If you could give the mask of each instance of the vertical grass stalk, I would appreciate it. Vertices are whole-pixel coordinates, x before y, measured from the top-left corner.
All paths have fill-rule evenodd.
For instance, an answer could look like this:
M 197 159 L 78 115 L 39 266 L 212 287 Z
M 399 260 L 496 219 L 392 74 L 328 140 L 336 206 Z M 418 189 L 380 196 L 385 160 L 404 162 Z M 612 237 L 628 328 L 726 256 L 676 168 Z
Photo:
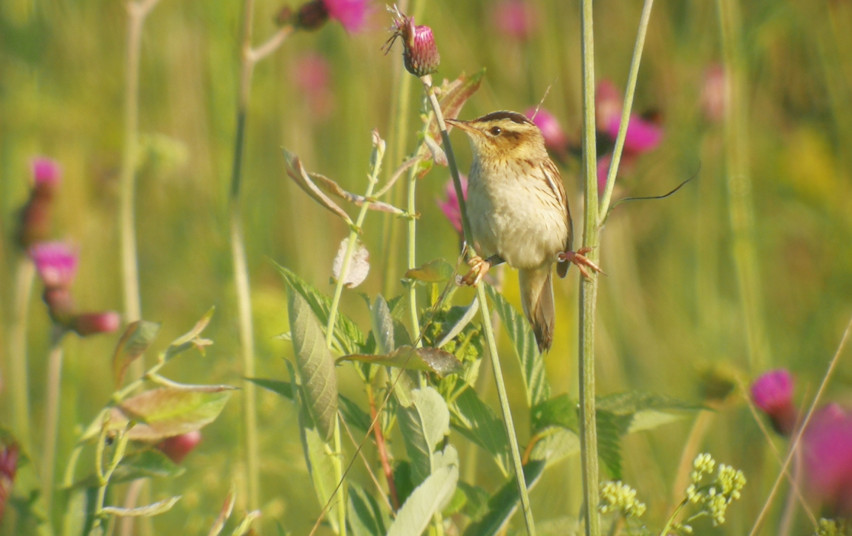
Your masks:
M 584 514 L 586 535 L 601 535 L 600 520 L 597 509 L 599 483 L 595 399 L 595 315 L 598 284 L 598 277 L 586 278 L 580 277 L 579 351 L 581 455 L 582 476 L 585 504 Z M 596 158 L 594 50 L 593 19 L 593 0 L 583 0 L 581 4 L 581 29 L 583 94 L 583 167 L 585 183 L 585 194 L 583 236 L 583 246 L 591 249 L 587 255 L 591 261 L 598 263 L 599 230 Z
M 41 469 L 42 487 L 45 508 L 49 521 L 52 513 L 54 481 L 58 428 L 59 407 L 63 353 L 60 343 L 62 334 L 59 328 L 54 327 L 52 335 L 48 361 L 48 370 L 46 388 L 44 443 L 42 451 L 42 465 Z
M 513 420 L 503 377 L 484 286 L 477 285 L 477 298 L 488 348 L 488 352 L 493 372 L 507 439 L 510 447 L 512 464 L 516 478 L 527 535 L 534 535 L 536 531 L 525 479 Z M 425 75 L 421 79 L 438 123 L 447 160 L 459 202 L 465 242 L 472 248 L 472 235 L 458 169 L 442 112 L 429 75 Z
M 757 371 L 765 369 L 768 363 L 768 340 L 762 314 L 762 292 L 760 286 L 754 235 L 755 231 L 752 186 L 748 158 L 750 148 L 747 127 L 748 116 L 745 99 L 745 63 L 740 16 L 737 0 L 717 0 L 725 76 L 725 87 L 726 103 L 724 121 L 725 171 L 727 182 L 729 213 L 732 235 L 732 251 L 746 331 L 750 370 Z
M 7 385 L 11 393 L 14 423 L 14 432 L 18 440 L 26 450 L 31 452 L 31 441 L 30 422 L 31 416 L 30 412 L 26 333 L 30 298 L 35 276 L 35 269 L 33 264 L 26 256 L 21 255 L 18 260 L 15 277 L 14 298 L 11 321 L 8 337 L 9 381 Z

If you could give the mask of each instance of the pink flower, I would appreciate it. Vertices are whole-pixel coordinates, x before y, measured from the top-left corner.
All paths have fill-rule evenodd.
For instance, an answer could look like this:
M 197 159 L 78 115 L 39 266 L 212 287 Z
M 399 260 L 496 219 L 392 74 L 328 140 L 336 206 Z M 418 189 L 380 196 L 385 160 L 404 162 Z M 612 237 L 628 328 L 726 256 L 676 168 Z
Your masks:
M 462 225 L 461 212 L 456 191 L 452 179 L 450 179 L 445 186 L 445 200 L 438 200 L 438 206 L 459 234 L 462 234 Z M 465 200 L 467 199 L 467 194 L 468 182 L 466 177 L 462 176 L 460 178 Z
M 755 380 L 751 388 L 752 398 L 756 406 L 769 416 L 776 431 L 782 435 L 789 436 L 792 432 L 795 426 L 797 418 L 797 412 L 792 400 L 794 384 L 791 374 L 785 369 L 777 369 L 763 374 Z
M 157 444 L 157 448 L 161 451 L 175 463 L 178 464 L 202 441 L 202 435 L 200 430 L 197 430 L 168 438 Z
M 555 116 L 545 109 L 541 108 L 536 112 L 536 108 L 530 108 L 524 114 L 531 119 L 541 132 L 544 138 L 546 147 L 554 152 L 561 153 L 565 151 L 568 145 L 568 138 Z
M 724 68 L 720 65 L 716 64 L 708 67 L 704 74 L 704 81 L 700 98 L 703 111 L 706 118 L 711 121 L 719 121 L 723 118 L 727 105 L 726 82 L 726 74 Z
M 4 447 L 0 452 L 0 522 L 2 520 L 6 505 L 13 489 L 19 455 L 19 448 L 17 444 L 12 444 Z
M 385 44 L 386 54 L 397 38 L 402 39 L 404 64 L 409 73 L 419 77 L 427 75 L 436 71 L 440 62 L 440 55 L 431 28 L 423 25 L 415 26 L 413 17 L 406 17 L 397 8 L 394 12 L 394 17 L 391 36 Z
M 492 17 L 494 25 L 500 35 L 512 38 L 522 42 L 527 39 L 536 31 L 538 17 L 533 5 L 522 0 L 505 0 L 500 2 L 495 6 Z
M 606 183 L 612 159 L 612 153 L 606 153 L 597 160 L 597 178 L 598 194 L 600 197 L 604 192 L 606 187 Z
M 804 474 L 809 490 L 830 510 L 832 517 L 852 516 L 852 417 L 836 404 L 829 404 L 815 413 L 803 435 L 803 462 Z
M 622 110 L 622 98 L 620 92 L 611 81 L 604 79 L 599 82 L 596 89 L 595 103 L 597 130 L 605 132 L 613 120 L 619 121 Z
M 662 138 L 663 132 L 661 127 L 634 114 L 630 116 L 624 144 L 624 152 L 637 154 L 647 152 L 656 148 L 659 144 Z M 614 141 L 616 139 L 620 126 L 620 117 L 615 117 L 610 119 L 606 132 Z
M 49 288 L 68 288 L 75 278 L 78 262 L 78 255 L 74 248 L 63 242 L 45 242 L 36 244 L 30 248 L 29 253 L 45 286 Z
M 334 106 L 334 96 L 330 88 L 331 78 L 331 68 L 327 59 L 321 54 L 314 52 L 309 52 L 296 60 L 292 72 L 292 78 L 303 93 L 313 119 L 320 120 L 327 119 L 332 113 Z
M 120 327 L 121 321 L 120 315 L 116 312 L 110 310 L 105 312 L 91 313 L 85 313 L 79 314 L 73 317 L 70 322 L 70 328 L 81 336 L 87 336 L 102 333 L 108 333 L 116 331 Z
M 341 23 L 345 30 L 350 33 L 355 33 L 359 31 L 363 28 L 366 16 L 367 4 L 367 0 L 322 0 L 329 17 L 336 20 Z
M 51 159 L 44 157 L 37 157 L 32 160 L 31 165 L 32 173 L 34 181 L 37 186 L 41 185 L 52 186 L 57 185 L 61 177 L 61 169 L 58 163 Z

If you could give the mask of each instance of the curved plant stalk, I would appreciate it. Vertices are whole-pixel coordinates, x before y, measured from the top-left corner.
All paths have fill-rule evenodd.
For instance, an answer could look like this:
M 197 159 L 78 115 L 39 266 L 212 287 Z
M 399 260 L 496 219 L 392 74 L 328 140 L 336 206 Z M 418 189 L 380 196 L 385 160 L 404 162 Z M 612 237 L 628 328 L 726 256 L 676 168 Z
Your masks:
M 243 5 L 239 84 L 238 89 L 235 137 L 229 200 L 229 220 L 231 251 L 238 306 L 238 326 L 243 377 L 254 378 L 256 374 L 250 282 L 245 250 L 245 243 L 240 206 L 243 154 L 245 142 L 246 122 L 253 71 L 255 64 L 279 48 L 292 31 L 292 25 L 283 26 L 266 42 L 256 49 L 252 48 L 252 23 L 254 0 L 244 0 Z M 247 477 L 247 502 L 249 510 L 256 510 L 260 503 L 258 438 L 256 408 L 256 386 L 248 381 L 243 388 L 243 406 L 245 454 Z
M 517 483 L 527 535 L 535 535 L 535 527 L 513 421 L 503 377 L 484 286 L 477 285 L 477 299 L 480 305 L 483 328 L 486 335 L 489 356 L 493 371 L 505 429 L 511 453 L 512 464 Z M 438 123 L 447 160 L 457 195 L 462 219 L 462 225 L 465 241 L 470 247 L 473 243 L 470 225 L 458 170 L 443 115 L 429 75 L 424 75 L 421 80 Z

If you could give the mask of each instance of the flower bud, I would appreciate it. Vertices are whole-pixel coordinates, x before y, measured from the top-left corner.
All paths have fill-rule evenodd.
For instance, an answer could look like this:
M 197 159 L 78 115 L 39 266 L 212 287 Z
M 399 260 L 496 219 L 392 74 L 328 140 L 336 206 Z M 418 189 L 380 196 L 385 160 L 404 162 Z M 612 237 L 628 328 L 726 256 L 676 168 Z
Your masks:
M 440 62 L 440 57 L 431 28 L 423 25 L 415 27 L 413 17 L 406 17 L 396 10 L 394 14 L 394 19 L 392 29 L 392 35 L 386 44 L 386 53 L 397 38 L 402 39 L 404 63 L 406 70 L 417 77 L 428 75 L 436 71 Z
M 33 186 L 29 199 L 20 212 L 16 237 L 17 241 L 21 247 L 26 248 L 37 242 L 47 239 L 50 233 L 53 198 L 61 177 L 61 169 L 55 161 L 42 157 L 36 157 L 31 164 L 31 168 L 33 179 Z
M 796 423 L 797 417 L 796 409 L 792 402 L 793 386 L 793 380 L 791 374 L 786 369 L 779 369 L 762 374 L 752 385 L 751 390 L 752 398 L 756 406 L 769 416 L 775 430 L 781 435 L 788 436 L 792 433 Z
M 364 24 L 366 13 L 366 0 L 312 0 L 301 6 L 296 13 L 293 22 L 295 27 L 306 30 L 314 30 L 319 28 L 330 18 L 339 21 L 346 31 L 352 33 L 361 30 Z M 286 10 L 282 10 L 276 19 L 279 25 L 283 23 L 285 18 L 292 18 Z
M 201 442 L 202 435 L 199 429 L 191 432 L 168 438 L 157 444 L 157 448 L 161 451 L 175 463 L 178 464 Z
M 77 252 L 68 244 L 61 242 L 44 242 L 32 246 L 29 251 L 30 257 L 34 263 L 41 279 L 46 287 L 69 288 L 76 274 L 78 259 Z
M 43 157 L 38 157 L 33 159 L 31 165 L 34 182 L 37 187 L 53 187 L 57 186 L 61 177 L 61 169 L 58 163 L 51 159 Z
M 100 333 L 108 333 L 116 331 L 120 326 L 121 320 L 120 316 L 117 312 L 111 311 L 91 313 L 84 313 L 76 315 L 71 319 L 69 327 L 79 335 L 83 337 Z
M 307 30 L 315 30 L 323 26 L 330 16 L 322 0 L 315 0 L 300 6 L 295 16 L 294 26 L 300 29 Z

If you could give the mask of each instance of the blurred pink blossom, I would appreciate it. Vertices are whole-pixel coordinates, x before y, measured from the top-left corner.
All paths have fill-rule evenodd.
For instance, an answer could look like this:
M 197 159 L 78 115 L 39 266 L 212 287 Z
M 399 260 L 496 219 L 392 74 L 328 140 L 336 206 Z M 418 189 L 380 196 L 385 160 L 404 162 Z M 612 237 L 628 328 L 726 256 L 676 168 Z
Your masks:
M 161 451 L 175 463 L 178 464 L 191 452 L 195 449 L 202 439 L 202 434 L 200 430 L 194 430 L 194 431 L 168 438 L 157 444 L 157 448 Z
M 663 132 L 661 127 L 635 114 L 632 114 L 629 121 L 624 144 L 624 152 L 637 154 L 647 152 L 656 148 L 659 144 L 662 138 Z M 606 133 L 615 141 L 621 124 L 620 117 L 613 117 L 607 126 Z
M 751 387 L 751 394 L 755 405 L 769 416 L 776 431 L 782 435 L 789 436 L 795 428 L 797 417 L 797 411 L 792 400 L 794 384 L 792 376 L 786 369 L 778 369 L 764 373 L 755 380 Z
M 108 333 L 116 331 L 120 327 L 121 321 L 121 317 L 117 312 L 111 311 L 105 312 L 76 314 L 70 322 L 70 328 L 81 336 L 87 336 L 102 333 Z
M 503 36 L 522 41 L 527 39 L 536 31 L 538 24 L 538 16 L 534 6 L 530 3 L 522 0 L 503 0 L 494 7 L 492 13 L 492 17 L 493 23 L 498 32 L 499 36 Z
M 367 0 L 322 0 L 330 18 L 334 19 L 341 23 L 345 30 L 350 33 L 355 33 L 359 31 L 363 28 L 366 17 L 367 7 Z
M 311 113 L 314 119 L 323 120 L 330 116 L 334 107 L 334 98 L 331 88 L 331 68 L 327 59 L 321 53 L 309 52 L 295 60 L 292 72 L 292 77 L 298 87 L 304 95 Z
M 546 147 L 550 150 L 558 153 L 562 153 L 566 151 L 568 144 L 568 138 L 555 116 L 547 110 L 543 108 L 536 110 L 536 108 L 530 108 L 524 114 L 531 119 L 540 130 L 544 138 Z
M 608 131 L 609 126 L 613 120 L 619 121 L 621 114 L 623 101 L 620 92 L 611 81 L 604 79 L 598 83 L 596 89 L 595 104 L 597 129 L 604 132 Z
M 804 475 L 810 492 L 831 511 L 830 517 L 852 517 L 852 416 L 835 404 L 829 404 L 816 412 L 805 430 L 803 437 L 803 461 Z
M 29 250 L 30 257 L 34 263 L 41 279 L 47 288 L 68 288 L 73 281 L 76 274 L 78 263 L 78 254 L 74 248 L 63 242 L 44 242 L 33 245 Z
M 459 234 L 462 234 L 462 227 L 461 212 L 456 191 L 452 179 L 445 184 L 445 199 L 437 201 L 440 209 Z M 460 178 L 465 200 L 467 199 L 468 180 L 465 176 L 461 176 Z
M 12 492 L 14 484 L 19 456 L 19 449 L 18 444 L 5 445 L 0 452 L 0 522 L 2 521 L 5 507 Z
M 726 74 L 723 66 L 719 64 L 714 64 L 707 68 L 704 74 L 704 81 L 700 98 L 703 111 L 706 118 L 711 121 L 719 121 L 723 118 L 727 105 L 726 82 Z
M 37 186 L 41 185 L 56 186 L 61 178 L 61 168 L 57 162 L 47 157 L 35 157 L 31 163 L 32 174 L 34 181 Z

